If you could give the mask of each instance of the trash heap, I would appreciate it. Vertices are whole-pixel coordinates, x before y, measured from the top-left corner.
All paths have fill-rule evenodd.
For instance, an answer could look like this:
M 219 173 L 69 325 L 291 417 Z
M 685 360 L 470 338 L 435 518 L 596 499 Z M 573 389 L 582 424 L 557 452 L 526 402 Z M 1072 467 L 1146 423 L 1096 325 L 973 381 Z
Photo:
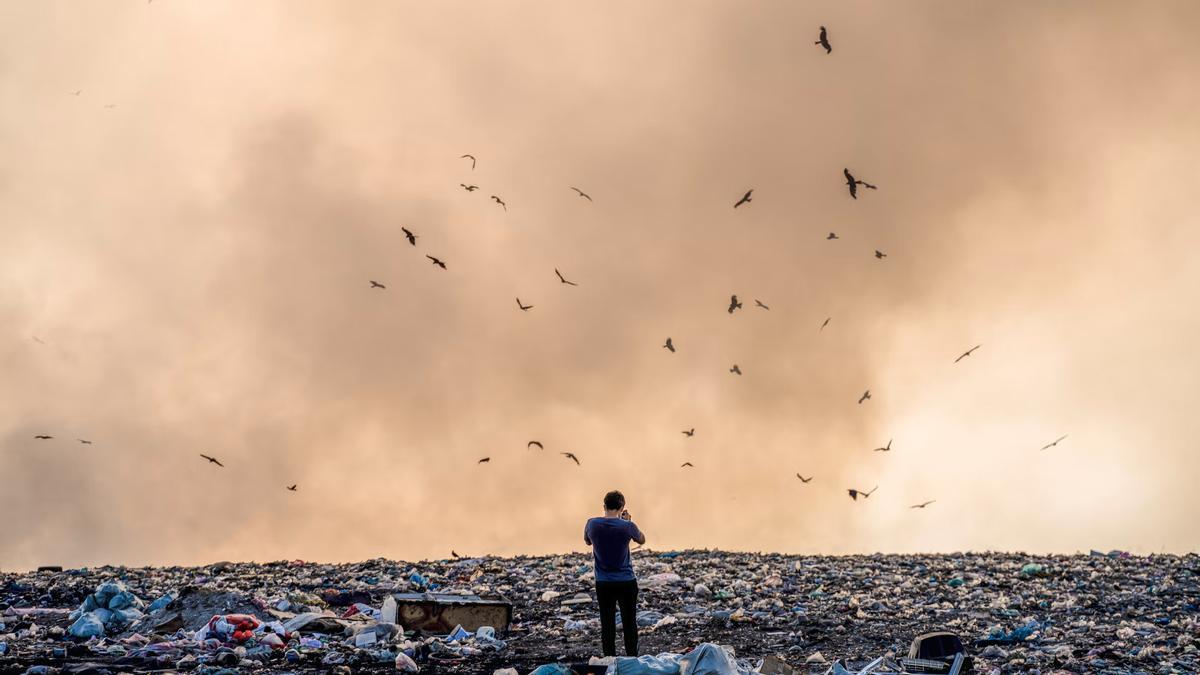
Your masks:
M 322 564 L 297 561 L 216 564 L 193 568 L 99 568 L 0 574 L 0 673 L 173 671 L 228 675 L 255 672 L 397 672 L 550 674 L 590 666 L 594 673 L 681 673 L 698 659 L 726 664 L 702 672 L 818 673 L 906 653 L 915 634 L 952 631 L 970 648 L 976 673 L 1191 673 L 1200 672 L 1200 556 L 1135 556 L 1119 552 L 1061 556 L 992 553 L 947 555 L 796 556 L 708 551 L 653 552 L 641 549 L 633 555 L 640 585 L 638 620 L 643 658 L 601 660 L 590 555 L 452 559 L 409 563 L 379 559 L 350 564 Z M 445 625 L 423 628 L 397 604 L 396 598 L 441 596 L 505 597 L 513 605 L 510 625 Z

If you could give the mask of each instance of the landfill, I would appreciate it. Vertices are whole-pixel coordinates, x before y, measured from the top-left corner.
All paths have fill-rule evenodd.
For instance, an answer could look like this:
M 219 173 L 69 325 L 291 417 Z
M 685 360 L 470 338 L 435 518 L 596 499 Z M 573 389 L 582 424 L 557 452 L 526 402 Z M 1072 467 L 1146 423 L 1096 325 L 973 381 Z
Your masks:
M 907 654 L 913 636 L 934 631 L 952 631 L 971 650 L 976 673 L 1194 673 L 1200 671 L 1200 555 L 1132 555 L 1122 552 L 1046 556 L 1009 553 L 921 555 L 811 556 L 707 551 L 656 552 L 640 548 L 633 556 L 640 587 L 641 658 L 599 659 L 598 617 L 590 555 L 457 558 L 413 563 L 379 559 L 347 564 L 282 561 L 267 563 L 218 563 L 202 567 L 103 567 L 0 574 L 0 673 L 188 672 L 209 675 L 265 672 L 326 673 L 381 672 L 543 674 L 579 672 L 638 673 L 824 673 Z M 502 598 L 512 605 L 508 626 L 458 626 L 439 632 L 402 625 L 395 598 L 411 594 Z

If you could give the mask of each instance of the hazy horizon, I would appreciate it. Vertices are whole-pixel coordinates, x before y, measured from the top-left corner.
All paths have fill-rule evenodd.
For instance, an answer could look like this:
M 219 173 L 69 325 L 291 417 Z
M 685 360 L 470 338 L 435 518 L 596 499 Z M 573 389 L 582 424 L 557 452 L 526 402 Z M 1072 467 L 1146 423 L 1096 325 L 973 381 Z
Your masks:
M 608 489 L 622 489 L 651 549 L 713 548 L 808 553 L 1127 550 L 1138 553 L 1195 551 L 1200 393 L 1198 223 L 1200 5 L 1185 2 L 968 5 L 951 2 L 688 3 L 410 2 L 50 1 L 5 3 L 0 35 L 0 569 L 103 564 L 202 564 L 220 560 L 422 558 L 583 551 L 582 527 Z M 842 167 L 879 187 L 848 197 Z M 828 27 L 832 54 L 813 44 L 820 25 Z M 878 487 L 869 499 L 850 500 L 845 490 Z M 753 202 L 731 208 L 752 187 Z M 730 316 L 731 293 L 745 306 Z

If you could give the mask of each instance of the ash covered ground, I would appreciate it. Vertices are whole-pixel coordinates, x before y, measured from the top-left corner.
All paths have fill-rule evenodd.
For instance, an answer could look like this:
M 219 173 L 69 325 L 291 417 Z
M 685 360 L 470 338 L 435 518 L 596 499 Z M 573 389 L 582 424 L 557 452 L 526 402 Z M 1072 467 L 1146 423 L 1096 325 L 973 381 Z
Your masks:
M 48 672 L 136 672 L 182 670 L 207 672 L 397 672 L 396 654 L 408 651 L 422 672 L 487 673 L 509 666 L 523 674 L 546 662 L 581 663 L 600 652 L 590 555 L 561 556 L 453 559 L 412 563 L 379 559 L 354 564 L 274 563 L 220 563 L 204 567 L 100 568 L 29 573 L 0 573 L 0 673 L 23 673 L 32 666 L 49 666 Z M 801 672 L 824 672 L 833 659 L 862 662 L 891 651 L 904 656 L 914 635 L 931 630 L 952 630 L 969 643 L 992 637 L 1002 642 L 972 646 L 977 672 L 1195 673 L 1200 665 L 1200 556 L 1138 556 L 1117 553 L 1062 556 L 999 554 L 804 556 L 703 551 L 642 552 L 634 554 L 640 586 L 641 653 L 683 652 L 705 641 L 726 645 L 751 662 L 774 654 Z M 441 636 L 380 631 L 377 643 L 355 648 L 350 635 L 375 625 L 375 611 L 390 593 L 430 590 L 505 597 L 514 604 L 514 622 L 508 634 L 450 641 Z M 264 645 L 261 631 L 244 642 L 194 639 L 213 614 L 251 614 L 269 623 L 307 612 L 338 616 L 286 635 L 286 645 Z M 115 620 L 101 637 L 72 637 L 69 628 L 79 620 L 70 614 L 108 581 L 119 581 L 134 598 L 127 625 Z

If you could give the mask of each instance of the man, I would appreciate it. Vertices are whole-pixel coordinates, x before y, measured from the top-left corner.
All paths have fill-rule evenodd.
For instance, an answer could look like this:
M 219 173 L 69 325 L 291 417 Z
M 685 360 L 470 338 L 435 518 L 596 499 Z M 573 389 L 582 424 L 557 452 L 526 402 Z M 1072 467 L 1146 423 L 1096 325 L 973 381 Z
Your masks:
M 637 583 L 633 570 L 629 546 L 630 540 L 644 546 L 646 539 L 625 509 L 625 498 L 620 491 L 612 491 L 604 496 L 604 516 L 587 520 L 584 532 L 584 542 L 593 547 L 596 592 L 600 613 L 603 656 L 615 656 L 615 621 L 616 606 L 620 606 L 626 655 L 638 656 L 638 634 L 636 617 Z

